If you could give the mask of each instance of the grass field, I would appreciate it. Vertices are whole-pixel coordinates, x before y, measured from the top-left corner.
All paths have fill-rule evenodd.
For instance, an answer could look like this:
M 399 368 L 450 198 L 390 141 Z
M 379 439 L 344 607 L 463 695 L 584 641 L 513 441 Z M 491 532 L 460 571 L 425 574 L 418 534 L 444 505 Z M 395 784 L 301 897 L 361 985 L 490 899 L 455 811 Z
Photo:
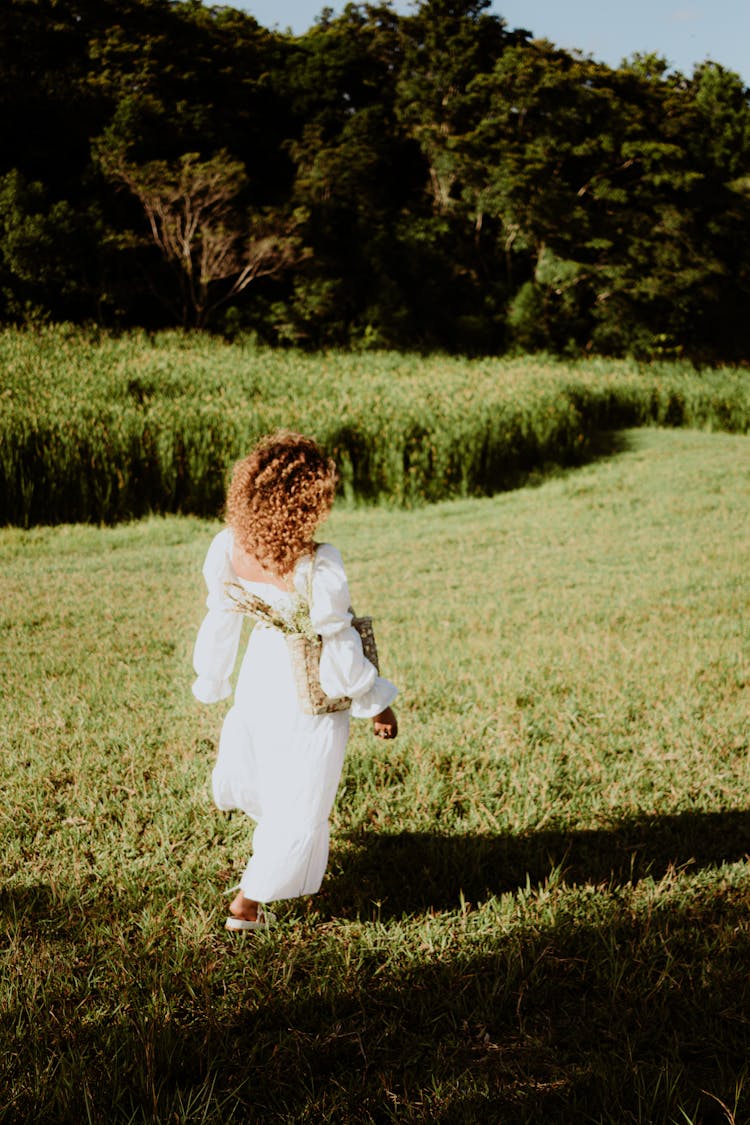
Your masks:
M 3 687 L 0 827 L 3 855 L 0 1015 L 0 1118 L 7 1122 L 487 1122 L 738 1123 L 750 1119 L 750 784 L 748 600 L 750 437 L 686 431 L 621 432 L 605 458 L 519 491 L 404 510 L 338 508 L 325 534 L 343 549 L 356 605 L 375 616 L 384 671 L 401 685 L 399 740 L 384 745 L 356 726 L 334 815 L 330 870 L 319 897 L 281 904 L 275 930 L 239 938 L 222 931 L 227 893 L 247 860 L 250 822 L 214 811 L 206 787 L 224 708 L 202 709 L 190 697 L 190 653 L 202 612 L 201 561 L 215 524 L 186 517 L 156 518 L 106 529 L 87 526 L 1 530 Z

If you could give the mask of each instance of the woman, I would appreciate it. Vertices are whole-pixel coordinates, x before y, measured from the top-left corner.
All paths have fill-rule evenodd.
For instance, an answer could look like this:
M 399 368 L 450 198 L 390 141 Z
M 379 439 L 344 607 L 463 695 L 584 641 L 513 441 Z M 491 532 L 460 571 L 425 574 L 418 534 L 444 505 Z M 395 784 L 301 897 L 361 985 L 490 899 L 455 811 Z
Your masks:
M 328 697 L 350 697 L 352 708 L 314 716 L 301 711 L 285 634 L 263 622 L 255 625 L 243 660 L 232 706 L 225 719 L 212 780 L 214 799 L 220 810 L 239 808 L 256 821 L 252 852 L 225 925 L 233 931 L 266 927 L 274 918 L 262 905 L 271 901 L 315 893 L 321 885 L 328 859 L 329 819 L 341 773 L 351 717 L 372 718 L 377 737 L 394 738 L 398 727 L 390 705 L 398 691 L 364 656 L 359 635 L 352 625 L 349 591 L 340 553 L 330 544 L 316 545 L 313 534 L 331 510 L 335 488 L 335 467 L 313 440 L 288 431 L 281 431 L 261 441 L 234 470 L 226 498 L 227 527 L 211 542 L 203 570 L 208 589 L 207 614 L 199 631 L 194 654 L 194 695 L 203 703 L 217 702 L 231 695 L 230 677 L 237 657 L 242 621 L 230 592 L 233 583 L 260 598 L 282 617 L 291 615 L 301 599 L 308 601 L 312 628 L 323 640 L 320 668 L 320 684 Z

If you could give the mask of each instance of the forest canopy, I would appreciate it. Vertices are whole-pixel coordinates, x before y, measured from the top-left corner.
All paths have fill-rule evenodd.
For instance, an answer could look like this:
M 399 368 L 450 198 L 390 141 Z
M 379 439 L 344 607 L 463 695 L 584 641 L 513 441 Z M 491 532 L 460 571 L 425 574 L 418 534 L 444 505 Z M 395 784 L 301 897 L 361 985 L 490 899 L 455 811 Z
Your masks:
M 245 12 L 192 0 L 3 0 L 0 20 L 0 322 L 23 323 L 51 320 L 154 329 L 175 325 L 251 335 L 275 345 L 397 348 L 483 354 L 515 350 L 689 357 L 699 362 L 747 360 L 750 352 L 750 93 L 738 75 L 710 61 L 684 76 L 655 56 L 635 56 L 616 69 L 511 27 L 482 0 L 423 0 L 410 15 L 399 15 L 387 4 L 349 4 L 339 17 L 326 10 L 302 37 L 268 30 Z

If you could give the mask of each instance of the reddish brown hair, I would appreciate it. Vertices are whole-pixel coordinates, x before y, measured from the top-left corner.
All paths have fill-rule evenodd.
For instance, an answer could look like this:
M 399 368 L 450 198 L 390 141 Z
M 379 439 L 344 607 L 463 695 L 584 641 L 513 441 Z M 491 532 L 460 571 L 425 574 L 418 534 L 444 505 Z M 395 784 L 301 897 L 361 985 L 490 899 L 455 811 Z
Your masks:
M 329 513 L 334 499 L 336 476 L 334 464 L 313 440 L 291 431 L 281 430 L 261 440 L 248 456 L 235 465 L 227 493 L 226 519 L 240 546 L 259 561 L 265 568 L 280 576 L 290 573 L 300 557 L 312 549 L 314 533 Z

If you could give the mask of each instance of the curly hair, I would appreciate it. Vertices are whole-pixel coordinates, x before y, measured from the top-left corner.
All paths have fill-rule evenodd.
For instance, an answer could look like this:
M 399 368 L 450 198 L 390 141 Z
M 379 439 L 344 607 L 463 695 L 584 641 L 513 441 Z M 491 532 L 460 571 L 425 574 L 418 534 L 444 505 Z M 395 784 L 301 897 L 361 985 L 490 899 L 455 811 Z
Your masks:
M 336 482 L 335 465 L 312 439 L 288 430 L 281 430 L 262 439 L 249 455 L 235 465 L 227 492 L 226 519 L 240 546 L 259 561 L 265 568 L 282 577 L 291 572 L 299 558 L 312 549 L 314 532 L 327 516 L 333 504 Z

